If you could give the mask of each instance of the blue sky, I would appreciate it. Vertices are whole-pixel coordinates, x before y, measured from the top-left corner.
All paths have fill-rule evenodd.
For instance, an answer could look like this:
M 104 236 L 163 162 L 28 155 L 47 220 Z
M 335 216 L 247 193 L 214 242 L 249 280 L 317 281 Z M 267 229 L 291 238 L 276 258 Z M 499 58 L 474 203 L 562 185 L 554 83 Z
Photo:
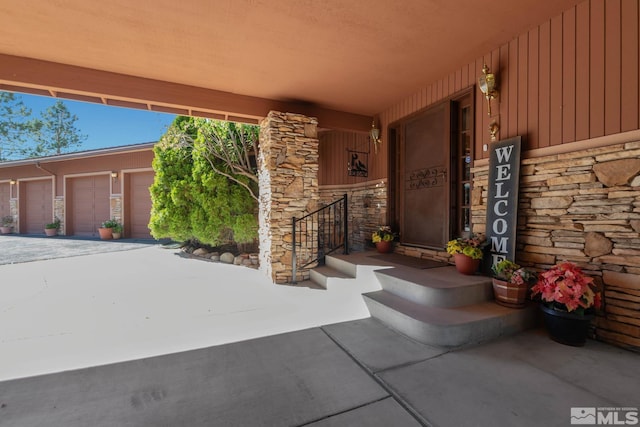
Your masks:
M 81 133 L 89 136 L 77 150 L 88 150 L 109 147 L 150 142 L 156 142 L 165 132 L 176 116 L 172 114 L 154 112 L 73 101 L 61 99 L 71 114 L 79 117 L 75 124 Z M 20 97 L 25 105 L 32 110 L 32 118 L 40 117 L 40 112 L 54 104 L 58 100 L 53 98 L 23 94 L 16 94 Z

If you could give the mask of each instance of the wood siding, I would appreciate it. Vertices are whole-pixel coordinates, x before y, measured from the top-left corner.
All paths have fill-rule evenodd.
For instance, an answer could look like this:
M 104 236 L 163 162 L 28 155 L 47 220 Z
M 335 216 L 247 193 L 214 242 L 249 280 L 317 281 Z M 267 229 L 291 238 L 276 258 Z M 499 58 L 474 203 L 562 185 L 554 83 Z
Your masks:
M 492 101 L 492 116 L 488 117 L 486 100 L 478 89 L 476 100 L 476 159 L 488 158 L 488 152 L 483 151 L 483 145 L 489 143 L 488 125 L 495 120 L 500 124 L 500 140 L 519 135 L 523 136 L 523 151 L 590 139 L 638 129 L 640 124 L 639 79 L 640 12 L 637 0 L 591 0 L 582 3 L 520 35 L 508 43 L 498 47 L 407 97 L 380 114 L 384 142 L 387 138 L 387 129 L 389 124 L 445 99 L 470 86 L 475 85 L 485 62 L 496 75 L 499 86 L 499 98 Z M 372 171 L 377 176 L 377 169 Z
M 383 149 L 376 155 L 372 144 L 370 144 L 370 138 L 368 134 L 340 131 L 328 131 L 319 133 L 319 156 L 321 160 L 319 164 L 318 180 L 321 185 L 350 184 L 356 184 L 387 176 L 385 165 L 386 159 L 385 150 Z M 368 177 L 348 175 L 347 165 L 350 159 L 349 150 L 360 152 L 368 152 Z M 376 171 L 375 176 L 371 171 Z

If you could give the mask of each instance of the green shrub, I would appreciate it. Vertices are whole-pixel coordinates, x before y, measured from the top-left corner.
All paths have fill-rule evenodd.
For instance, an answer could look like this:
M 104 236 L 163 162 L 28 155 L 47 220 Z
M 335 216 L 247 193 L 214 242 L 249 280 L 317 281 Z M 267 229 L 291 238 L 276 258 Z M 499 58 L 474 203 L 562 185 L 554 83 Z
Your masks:
M 150 189 L 152 200 L 152 210 L 149 227 L 154 238 L 169 238 L 181 241 L 196 240 L 207 245 L 218 246 L 230 243 L 250 243 L 256 239 L 258 226 L 256 211 L 256 202 L 245 188 L 225 176 L 214 172 L 206 156 L 206 147 L 204 142 L 193 137 L 197 134 L 196 122 L 193 118 L 179 117 L 154 148 L 153 166 L 155 173 L 154 182 Z M 185 136 L 189 138 L 189 143 L 185 143 Z M 235 177 L 241 181 L 244 177 Z

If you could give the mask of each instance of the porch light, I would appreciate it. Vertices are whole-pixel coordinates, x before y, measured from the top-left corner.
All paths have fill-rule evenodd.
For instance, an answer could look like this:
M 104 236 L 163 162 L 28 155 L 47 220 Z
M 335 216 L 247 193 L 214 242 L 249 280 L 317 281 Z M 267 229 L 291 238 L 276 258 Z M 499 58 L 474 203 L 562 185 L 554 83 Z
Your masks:
M 111 172 L 111 176 L 114 180 L 115 179 L 118 177 L 118 172 L 114 171 Z
M 491 99 L 495 99 L 498 94 L 496 87 L 495 75 L 489 72 L 489 68 L 485 63 L 482 70 L 483 75 L 479 77 L 478 81 L 480 90 L 485 96 L 487 100 L 488 104 L 488 115 L 491 116 Z
M 13 179 L 10 179 L 9 183 L 11 184 L 9 185 L 14 185 L 18 182 L 16 180 L 12 178 Z
M 381 140 L 379 136 L 380 136 L 380 130 L 376 127 L 375 123 L 375 119 L 373 119 L 372 123 L 372 127 L 370 131 L 370 133 L 371 139 L 374 145 L 374 149 L 376 154 L 378 153 L 378 148 L 382 141 Z

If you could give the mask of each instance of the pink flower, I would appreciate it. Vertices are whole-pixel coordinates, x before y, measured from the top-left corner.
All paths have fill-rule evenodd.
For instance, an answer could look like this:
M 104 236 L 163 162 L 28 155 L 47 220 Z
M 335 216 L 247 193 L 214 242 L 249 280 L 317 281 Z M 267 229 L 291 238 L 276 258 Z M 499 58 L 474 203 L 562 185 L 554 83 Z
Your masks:
M 550 269 L 539 274 L 538 282 L 532 287 L 532 296 L 540 295 L 541 299 L 546 302 L 563 305 L 570 312 L 579 308 L 586 309 L 593 307 L 599 308 L 601 303 L 601 295 L 593 290 L 594 283 L 592 278 L 584 275 L 579 267 L 570 262 L 560 262 Z

